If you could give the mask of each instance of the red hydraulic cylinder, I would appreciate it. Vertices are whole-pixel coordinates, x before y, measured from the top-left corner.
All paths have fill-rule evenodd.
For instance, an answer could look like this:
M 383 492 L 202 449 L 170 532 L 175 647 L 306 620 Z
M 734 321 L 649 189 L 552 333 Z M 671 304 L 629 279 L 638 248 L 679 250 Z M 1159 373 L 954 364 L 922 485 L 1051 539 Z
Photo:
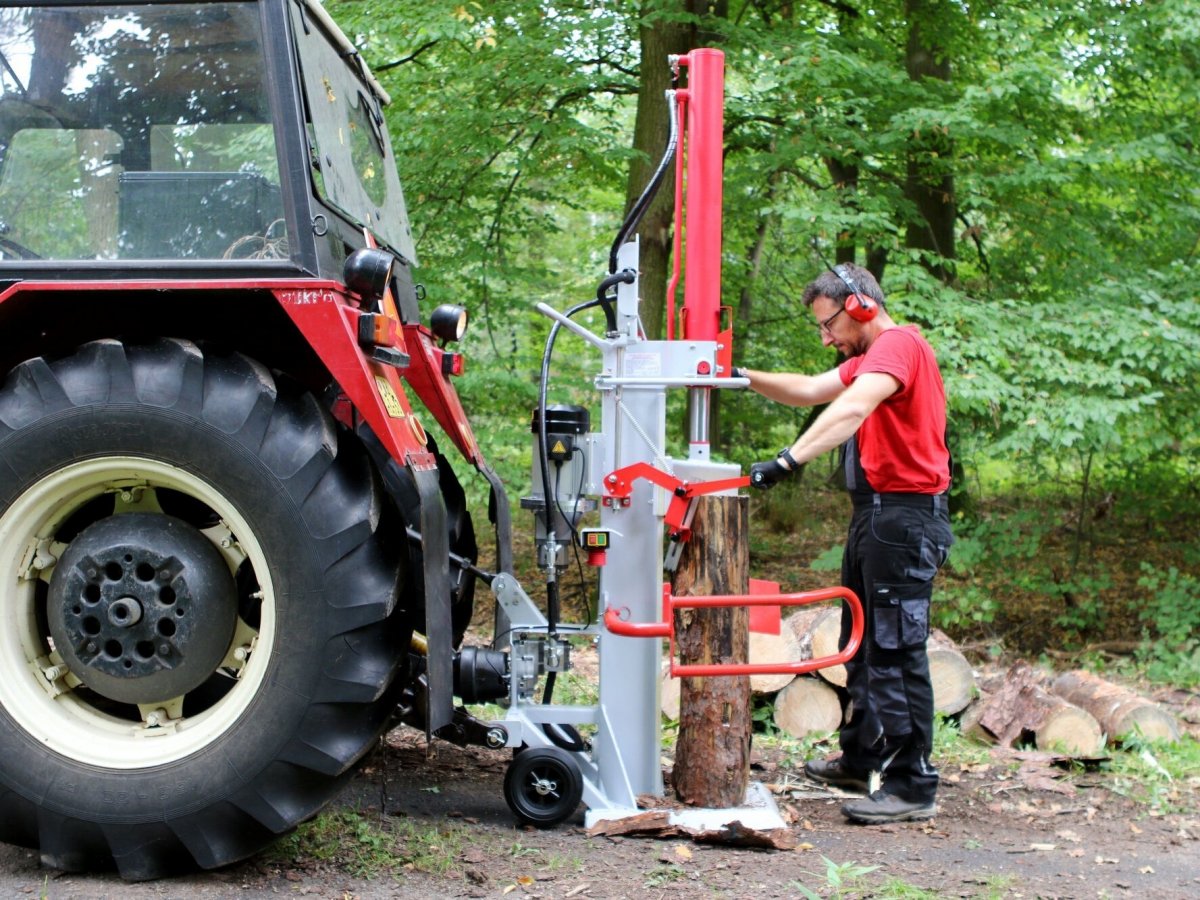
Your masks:
M 683 336 L 685 340 L 716 341 L 720 331 L 723 175 L 724 53 L 713 49 L 696 49 L 685 57 L 688 70 L 686 217 L 685 221 L 686 249 Z

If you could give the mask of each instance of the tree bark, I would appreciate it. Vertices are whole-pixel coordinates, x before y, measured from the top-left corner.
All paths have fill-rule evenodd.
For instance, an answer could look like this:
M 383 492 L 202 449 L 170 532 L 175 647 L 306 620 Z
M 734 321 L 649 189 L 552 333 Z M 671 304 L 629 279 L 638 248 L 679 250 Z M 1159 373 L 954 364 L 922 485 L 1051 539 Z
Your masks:
M 998 690 L 964 715 L 963 731 L 985 739 L 992 739 L 1001 746 L 1009 746 L 1022 737 L 1032 737 L 1039 749 L 1055 750 L 1079 757 L 1096 756 L 1105 745 L 1100 725 L 1091 713 L 1048 692 L 1041 686 L 1038 674 L 1025 661 L 1019 661 L 1010 668 Z
M 999 688 L 984 700 L 978 720 L 980 726 L 988 731 L 1002 744 L 1007 745 L 1019 735 L 1020 729 L 1010 734 L 1009 730 L 1017 715 L 1016 709 L 1020 692 L 1026 686 L 1036 684 L 1037 676 L 1031 666 L 1023 660 L 1019 660 L 1011 666 Z
M 908 151 L 905 193 L 917 210 L 918 216 L 909 222 L 906 231 L 906 245 L 926 252 L 938 260 L 926 259 L 926 267 L 943 282 L 949 283 L 954 278 L 956 202 L 952 165 L 954 148 L 952 140 L 931 122 L 928 128 L 911 136 Z M 951 81 L 951 67 L 946 49 L 936 37 L 940 32 L 937 14 L 949 15 L 946 5 L 928 0 L 905 0 L 905 11 L 909 29 L 906 48 L 906 68 L 910 80 L 916 82 L 931 79 L 947 82 Z
M 1090 757 L 1099 754 L 1104 746 L 1104 737 L 1099 724 L 1090 713 L 1034 685 L 1027 685 L 1018 695 L 1017 721 L 1023 732 L 1032 732 L 1037 749 L 1056 751 L 1079 757 Z
M 711 808 L 729 808 L 743 803 L 748 785 L 751 725 L 750 680 L 746 675 L 682 679 L 679 730 L 672 781 L 676 797 L 684 803 Z M 706 496 L 698 498 L 689 542 L 685 545 L 672 585 L 676 596 L 699 596 L 719 594 L 747 594 L 749 589 L 748 497 Z M 744 608 L 684 609 L 676 611 L 675 634 L 681 664 L 746 662 L 749 655 L 749 613 Z
M 1087 710 L 1097 719 L 1110 741 L 1115 742 L 1134 733 L 1144 738 L 1177 741 L 1180 735 L 1178 724 L 1171 714 L 1153 702 L 1087 671 L 1076 670 L 1060 674 L 1053 683 L 1052 689 L 1055 694 L 1070 702 Z

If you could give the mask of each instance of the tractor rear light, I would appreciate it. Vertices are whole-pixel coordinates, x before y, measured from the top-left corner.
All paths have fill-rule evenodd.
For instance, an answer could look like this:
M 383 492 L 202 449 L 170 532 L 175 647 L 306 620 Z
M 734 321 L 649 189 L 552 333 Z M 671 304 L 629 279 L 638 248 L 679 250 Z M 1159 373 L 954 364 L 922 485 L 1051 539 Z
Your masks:
M 378 248 L 363 248 L 353 252 L 346 260 L 343 270 L 343 277 L 347 286 L 365 299 L 373 302 L 381 298 L 389 285 L 395 260 L 391 253 Z
M 444 375 L 458 376 L 462 375 L 465 367 L 464 356 L 458 353 L 443 353 L 441 360 L 441 370 Z
M 437 307 L 431 315 L 430 328 L 434 335 L 443 342 L 457 342 L 464 336 L 467 327 L 468 317 L 467 310 L 463 307 L 451 304 L 444 304 Z
M 390 317 L 382 314 L 365 314 L 359 317 L 358 326 L 358 340 L 361 346 L 395 346 L 400 344 L 400 328 L 398 323 Z
M 360 316 L 357 325 L 357 339 L 370 358 L 387 365 L 397 368 L 406 368 L 411 362 L 409 355 L 404 351 L 399 324 L 387 315 L 368 313 Z

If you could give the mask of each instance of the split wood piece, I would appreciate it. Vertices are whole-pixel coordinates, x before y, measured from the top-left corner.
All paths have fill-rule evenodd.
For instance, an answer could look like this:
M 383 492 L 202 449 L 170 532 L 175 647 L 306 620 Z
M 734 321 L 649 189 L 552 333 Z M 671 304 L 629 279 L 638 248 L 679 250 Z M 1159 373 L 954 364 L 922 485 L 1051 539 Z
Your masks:
M 1022 728 L 1016 708 L 1019 694 L 1025 686 L 1037 683 L 1038 677 L 1033 668 L 1023 660 L 1019 660 L 1010 667 L 998 688 L 988 696 L 979 711 L 977 726 L 985 730 L 995 740 L 1003 746 L 1009 746 L 1020 734 Z
M 784 619 L 782 630 L 792 634 L 797 650 L 797 661 L 801 661 L 838 654 L 841 625 L 841 610 L 839 605 L 818 604 L 799 608 L 796 612 Z M 846 687 L 847 675 L 844 665 L 837 665 L 816 671 L 818 675 L 828 682 L 839 687 Z
M 1149 739 L 1177 741 L 1180 735 L 1178 723 L 1170 713 L 1156 703 L 1082 669 L 1061 674 L 1053 681 L 1052 692 L 1068 701 L 1087 710 L 1097 719 L 1110 741 L 1115 742 L 1134 734 Z
M 965 710 L 976 695 L 976 681 L 973 668 L 954 643 L 941 630 L 934 630 L 928 639 L 927 648 L 935 711 L 948 715 L 955 715 Z
M 751 698 L 749 677 L 742 675 L 682 679 L 679 726 L 672 780 L 676 797 L 684 803 L 709 808 L 731 808 L 743 802 L 749 781 L 751 722 Z M 673 581 L 673 592 L 677 597 L 749 594 L 748 496 L 702 496 L 696 499 L 691 537 L 684 546 Z M 749 614 L 746 608 L 676 609 L 674 628 L 680 664 L 711 664 L 746 663 L 749 655 Z
M 774 704 L 774 723 L 784 732 L 795 738 L 802 738 L 810 734 L 826 734 L 836 731 L 842 723 L 843 710 L 840 698 L 835 688 L 813 676 L 799 676 L 777 694 Z
M 699 830 L 670 822 L 670 811 L 651 811 L 620 819 L 599 821 L 586 832 L 591 837 L 646 837 L 659 839 L 690 838 L 698 843 L 766 849 L 794 850 L 797 846 L 797 837 L 791 829 L 785 828 L 760 830 L 749 828 L 738 820 L 713 830 Z
M 792 663 L 802 661 L 796 637 L 790 629 L 782 626 L 778 635 L 751 632 L 749 638 L 749 659 L 751 663 L 761 664 L 768 663 Z M 751 692 L 757 694 L 773 694 L 785 688 L 796 676 L 790 673 L 776 674 L 750 675 Z

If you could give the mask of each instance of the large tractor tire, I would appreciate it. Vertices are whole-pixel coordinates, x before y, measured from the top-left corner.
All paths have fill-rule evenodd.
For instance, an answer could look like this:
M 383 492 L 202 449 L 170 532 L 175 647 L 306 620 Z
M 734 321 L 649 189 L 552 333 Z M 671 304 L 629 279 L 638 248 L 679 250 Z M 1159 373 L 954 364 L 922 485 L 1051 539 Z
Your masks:
M 147 348 L 100 340 L 59 361 L 29 360 L 14 369 L 0 394 L 0 840 L 40 849 L 43 864 L 72 872 L 116 867 L 124 879 L 143 880 L 189 869 L 218 867 L 252 855 L 315 813 L 328 801 L 389 723 L 410 625 L 398 601 L 404 536 L 358 439 L 338 428 L 311 395 L 277 381 L 264 367 L 241 355 L 211 355 L 185 341 L 161 341 Z

